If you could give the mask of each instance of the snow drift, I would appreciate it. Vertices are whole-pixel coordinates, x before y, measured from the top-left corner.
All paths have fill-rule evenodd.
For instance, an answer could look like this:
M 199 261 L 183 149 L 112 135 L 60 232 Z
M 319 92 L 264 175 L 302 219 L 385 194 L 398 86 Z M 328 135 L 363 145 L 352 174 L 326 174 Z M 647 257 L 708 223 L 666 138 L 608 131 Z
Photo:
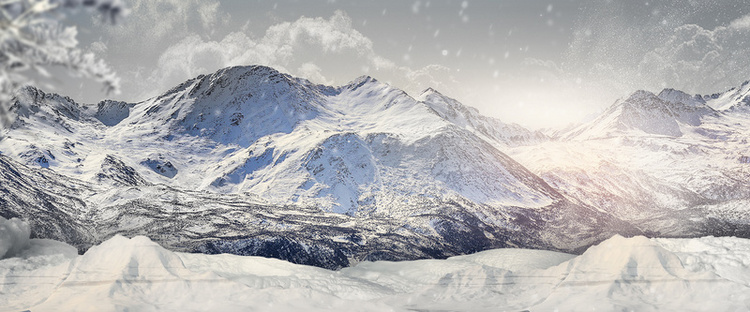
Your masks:
M 516 249 L 499 249 L 441 260 L 427 260 L 396 262 L 362 262 L 356 266 L 334 271 L 267 258 L 177 253 L 169 251 L 145 237 L 128 238 L 117 235 L 78 256 L 71 247 L 59 242 L 32 239 L 12 257 L 0 261 L 0 311 L 59 311 L 63 310 L 130 311 L 199 311 L 212 310 L 235 311 L 383 311 L 452 310 L 490 311 L 507 310 L 572 311 L 581 309 L 654 311 L 659 310 L 744 310 L 750 308 L 750 241 L 738 238 L 654 239 L 616 236 L 588 250 L 579 256 L 547 251 Z M 23 228 L 23 222 L 3 220 L 14 225 Z
M 28 224 L 16 218 L 12 218 L 9 220 L 0 216 L 0 259 L 15 256 L 20 251 L 26 248 L 29 244 L 30 228 Z

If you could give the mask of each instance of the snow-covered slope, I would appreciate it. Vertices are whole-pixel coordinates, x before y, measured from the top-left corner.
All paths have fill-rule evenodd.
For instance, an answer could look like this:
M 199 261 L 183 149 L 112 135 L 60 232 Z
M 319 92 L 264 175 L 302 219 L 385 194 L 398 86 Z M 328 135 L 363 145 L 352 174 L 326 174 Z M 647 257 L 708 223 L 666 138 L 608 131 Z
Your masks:
M 645 91 L 639 91 L 624 100 L 616 102 L 597 119 L 570 131 L 562 140 L 515 148 L 508 153 L 572 201 L 593 207 L 638 225 L 643 231 L 657 235 L 687 236 L 697 231 L 717 235 L 749 235 L 750 210 L 746 208 L 750 200 L 750 170 L 746 139 L 750 134 L 750 115 L 745 111 L 727 108 L 717 111 L 711 107 L 720 108 L 715 101 L 731 97 L 737 98 L 735 89 L 728 91 L 733 95 L 691 96 L 676 90 L 666 89 L 657 96 Z
M 646 134 L 679 137 L 683 135 L 681 125 L 699 126 L 704 116 L 717 116 L 716 112 L 700 97 L 691 97 L 683 92 L 671 89 L 665 89 L 658 96 L 647 91 L 636 91 L 626 99 L 618 101 L 596 119 L 573 130 L 566 137 L 570 139 L 582 139 L 605 138 L 631 131 L 637 130 Z
M 17 251 L 0 262 L 0 311 L 50 311 L 71 310 L 124 311 L 202 311 L 209 310 L 300 311 L 431 311 L 436 310 L 491 311 L 549 310 L 576 311 L 581 309 L 654 311 L 671 310 L 744 310 L 750 307 L 750 270 L 746 260 L 750 255 L 750 241 L 738 238 L 658 239 L 613 237 L 578 256 L 546 251 L 515 249 L 500 249 L 442 260 L 428 260 L 397 262 L 365 262 L 336 272 L 267 258 L 176 253 L 167 250 L 145 237 L 128 238 L 116 236 L 78 256 L 72 247 L 50 240 L 19 240 Z M 0 229 L 12 222 L 0 218 Z
M 439 258 L 509 245 L 575 251 L 617 233 L 639 233 L 633 226 L 586 206 L 576 205 L 502 151 L 507 148 L 547 140 L 544 136 L 479 115 L 476 111 L 431 90 L 418 99 L 366 75 L 338 88 L 316 85 L 263 66 L 232 67 L 188 81 L 155 98 L 136 103 L 106 101 L 84 106 L 66 98 L 30 87 L 21 90 L 14 103 L 15 121 L 0 141 L 0 163 L 16 169 L 17 176 L 4 176 L 0 184 L 3 216 L 27 218 L 38 229 L 61 228 L 31 233 L 36 236 L 64 240 L 83 250 L 116 234 L 146 235 L 173 250 L 270 256 L 334 269 L 366 259 L 404 259 Z M 43 200 L 18 200 L 44 194 Z M 64 222 L 61 226 L 53 221 L 57 213 Z M 23 187 L 15 185 L 20 181 L 30 181 Z
M 669 88 L 657 95 L 642 90 L 617 103 L 594 121 L 572 130 L 559 141 L 485 116 L 430 88 L 417 98 L 366 75 L 337 87 L 317 85 L 263 66 L 231 67 L 187 81 L 160 96 L 137 103 L 105 101 L 85 106 L 68 98 L 27 87 L 13 101 L 14 124 L 0 138 L 0 193 L 0 216 L 27 218 L 34 225 L 33 236 L 64 240 L 82 250 L 118 234 L 145 235 L 172 250 L 269 256 L 335 269 L 365 260 L 440 258 L 500 247 L 516 246 L 578 252 L 616 233 L 685 236 L 729 234 L 750 237 L 746 204 L 750 202 L 750 156 L 745 149 L 750 119 L 741 109 L 714 110 L 721 98 L 737 99 L 746 87 L 713 97 L 694 97 Z
M 739 87 L 731 89 L 721 93 L 703 96 L 703 99 L 713 108 L 720 111 L 738 111 L 742 110 L 746 111 L 750 103 L 750 81 L 746 81 Z
M 3 216 L 24 218 L 32 225 L 31 236 L 67 241 L 82 251 L 117 234 L 132 236 L 147 235 L 172 250 L 195 252 L 267 256 L 299 263 L 329 268 L 341 268 L 363 260 L 441 258 L 502 246 L 524 246 L 540 248 L 571 248 L 573 238 L 543 239 L 534 224 L 514 224 L 527 218 L 520 208 L 497 211 L 467 201 L 447 203 L 425 198 L 414 204 L 421 212 L 408 215 L 357 217 L 325 212 L 311 207 L 269 205 L 258 196 L 181 190 L 161 185 L 135 185 L 112 183 L 87 183 L 62 176 L 47 169 L 35 169 L 18 164 L 4 156 L 0 156 L 0 205 Z M 113 177 L 122 174 L 127 171 L 112 171 Z
M 537 208 L 548 207 L 560 198 L 542 182 L 497 149 L 504 146 L 542 140 L 543 136 L 481 116 L 477 112 L 432 91 L 419 102 L 401 91 L 367 76 L 340 87 L 318 86 L 262 66 L 229 68 L 185 82 L 161 96 L 136 104 L 103 101 L 96 106 L 87 106 L 29 87 L 20 95 L 14 108 L 18 113 L 17 121 L 0 145 L 5 154 L 26 165 L 38 164 L 70 177 L 87 181 L 99 181 L 108 160 L 117 159 L 124 165 L 132 168 L 149 183 L 160 183 L 181 188 L 226 193 L 253 193 L 275 204 L 297 204 L 317 206 L 324 210 L 353 215 L 392 206 L 417 190 L 419 196 L 452 198 L 463 197 L 480 204 Z
M 481 115 L 475 108 L 469 107 L 462 104 L 454 99 L 448 97 L 429 87 L 419 96 L 419 100 L 423 102 L 431 108 L 438 115 L 458 127 L 469 130 L 478 135 L 489 140 L 489 141 L 498 143 L 502 146 L 531 145 L 550 139 L 540 132 L 533 132 L 516 124 L 507 124 L 497 119 Z

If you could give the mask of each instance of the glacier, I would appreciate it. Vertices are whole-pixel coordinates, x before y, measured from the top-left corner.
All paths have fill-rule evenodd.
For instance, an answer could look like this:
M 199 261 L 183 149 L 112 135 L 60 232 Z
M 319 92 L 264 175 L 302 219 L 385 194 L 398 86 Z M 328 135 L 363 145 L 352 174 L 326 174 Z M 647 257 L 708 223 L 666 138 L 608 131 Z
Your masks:
M 750 305 L 750 240 L 732 237 L 712 237 L 677 239 L 615 236 L 577 255 L 549 251 L 521 249 L 497 249 L 441 260 L 391 261 L 365 261 L 354 266 L 335 271 L 268 258 L 225 254 L 212 255 L 172 252 L 143 236 L 128 238 L 118 235 L 90 248 L 81 256 L 73 246 L 52 240 L 28 238 L 28 225 L 18 227 L 23 221 L 1 218 L 0 235 L 19 237 L 14 243 L 14 253 L 0 259 L 0 311 L 76 311 L 85 310 L 108 311 L 249 311 L 443 311 L 447 310 L 474 311 L 578 311 L 582 309 L 630 311 L 691 310 L 747 310 Z

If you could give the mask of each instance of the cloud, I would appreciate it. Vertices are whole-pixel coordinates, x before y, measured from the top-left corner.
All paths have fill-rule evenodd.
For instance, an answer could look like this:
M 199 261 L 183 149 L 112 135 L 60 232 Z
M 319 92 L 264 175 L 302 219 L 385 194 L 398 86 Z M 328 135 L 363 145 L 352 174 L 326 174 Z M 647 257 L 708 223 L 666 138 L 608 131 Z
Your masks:
M 292 22 L 283 22 L 270 26 L 262 37 L 254 38 L 241 31 L 230 33 L 220 40 L 207 40 L 196 34 L 189 35 L 182 40 L 170 46 L 160 55 L 158 63 L 147 80 L 152 96 L 188 79 L 229 66 L 259 64 L 273 67 L 278 70 L 322 84 L 342 84 L 354 78 L 351 69 L 358 69 L 364 74 L 369 74 L 390 82 L 397 86 L 406 86 L 407 92 L 417 92 L 429 86 L 437 87 L 446 81 L 450 81 L 449 70 L 443 66 L 431 65 L 418 69 L 400 66 L 376 53 L 372 41 L 354 28 L 348 15 L 342 11 L 336 11 L 329 19 L 302 17 Z M 442 79 L 435 79 L 438 74 Z
M 214 2 L 208 1 L 206 2 L 202 2 L 199 6 L 197 12 L 199 13 L 203 28 L 205 29 L 209 29 L 213 30 L 216 24 L 219 10 L 218 11 L 219 6 L 219 2 Z
M 730 27 L 718 27 L 712 30 L 708 30 L 696 25 L 684 25 L 676 28 L 669 38 L 659 45 L 655 47 L 644 56 L 638 67 L 641 75 L 647 76 L 663 87 L 670 86 L 678 86 L 685 89 L 689 92 L 717 92 L 735 85 L 727 85 L 727 82 L 737 84 L 750 78 L 750 50 L 747 46 L 750 33 L 750 28 L 740 27 L 734 24 L 743 24 L 731 22 Z M 741 19 L 750 22 L 750 18 L 745 17 Z
M 95 41 L 97 42 L 94 42 L 90 45 L 89 50 L 94 53 L 102 54 L 106 52 L 108 48 L 106 44 L 100 41 Z
M 300 76 L 305 77 L 310 80 L 318 82 L 322 84 L 330 85 L 333 84 L 333 81 L 330 81 L 325 78 L 322 73 L 322 69 L 316 65 L 308 62 L 301 65 L 296 71 Z
M 736 29 L 750 29 L 750 14 L 749 14 L 742 17 L 732 21 L 730 24 L 730 27 Z
M 724 16 L 723 8 L 741 3 L 733 0 L 719 6 L 710 2 L 677 0 L 669 3 L 654 2 L 651 8 L 616 2 L 609 4 L 601 3 L 585 9 L 576 25 L 566 56 L 558 64 L 564 75 L 559 76 L 563 84 L 572 87 L 580 85 L 583 91 L 576 95 L 583 100 L 594 98 L 600 99 L 600 104 L 593 103 L 585 109 L 592 111 L 590 107 L 601 109 L 608 106 L 618 97 L 622 97 L 639 89 L 658 92 L 663 88 L 676 88 L 692 94 L 708 94 L 723 91 L 737 86 L 750 78 L 750 14 L 733 19 L 707 21 L 706 16 Z M 580 79 L 581 83 L 571 83 Z
M 161 43 L 172 38 L 181 38 L 191 34 L 209 34 L 222 16 L 219 7 L 219 0 L 131 0 L 127 2 L 131 12 L 123 22 L 113 27 L 108 27 L 101 25 L 108 37 L 113 39 L 108 42 L 110 50 L 126 48 L 125 46 L 137 42 L 141 48 L 146 50 L 163 48 Z M 223 15 L 224 19 L 229 18 Z

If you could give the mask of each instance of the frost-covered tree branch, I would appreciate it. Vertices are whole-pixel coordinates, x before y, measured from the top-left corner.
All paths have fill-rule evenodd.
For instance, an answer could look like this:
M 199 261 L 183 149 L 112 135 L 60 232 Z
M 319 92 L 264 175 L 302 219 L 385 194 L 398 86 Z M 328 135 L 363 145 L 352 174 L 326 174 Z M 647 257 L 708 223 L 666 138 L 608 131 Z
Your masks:
M 10 120 L 7 108 L 15 90 L 26 84 L 34 83 L 32 76 L 50 77 L 47 67 L 62 67 L 75 76 L 91 78 L 101 83 L 106 93 L 119 93 L 119 79 L 113 70 L 104 62 L 91 53 L 87 53 L 77 48 L 77 27 L 64 27 L 60 22 L 67 14 L 80 9 L 85 9 L 99 12 L 104 20 L 113 23 L 125 14 L 125 9 L 120 0 L 0 0 L 0 129 L 9 124 Z

